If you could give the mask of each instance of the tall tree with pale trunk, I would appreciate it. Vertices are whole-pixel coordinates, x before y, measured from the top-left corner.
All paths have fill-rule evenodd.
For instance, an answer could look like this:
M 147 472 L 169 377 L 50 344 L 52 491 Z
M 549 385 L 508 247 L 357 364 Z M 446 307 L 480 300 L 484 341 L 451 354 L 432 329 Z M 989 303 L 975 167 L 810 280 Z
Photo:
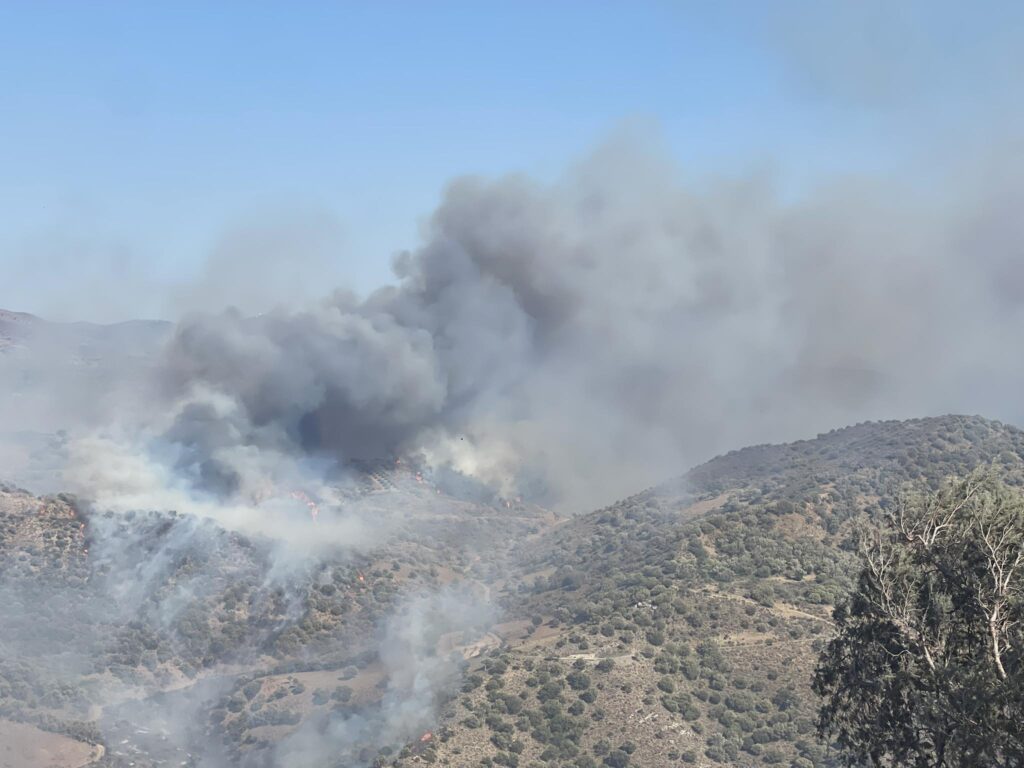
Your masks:
M 812 685 L 822 700 L 819 731 L 836 745 L 847 765 L 928 767 L 987 766 L 1006 768 L 1024 767 L 1024 492 L 1001 481 L 991 470 L 979 470 L 966 478 L 949 480 L 936 494 L 907 493 L 897 501 L 885 524 L 862 537 L 863 568 L 852 596 L 834 612 L 838 632 L 822 653 Z

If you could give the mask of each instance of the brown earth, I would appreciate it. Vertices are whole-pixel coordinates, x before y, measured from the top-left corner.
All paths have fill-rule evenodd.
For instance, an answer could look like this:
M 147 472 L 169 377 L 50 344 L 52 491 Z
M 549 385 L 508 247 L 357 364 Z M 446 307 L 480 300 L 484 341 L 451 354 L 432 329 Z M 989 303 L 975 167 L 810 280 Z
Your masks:
M 69 737 L 43 731 L 31 725 L 0 720 L 0 768 L 79 768 L 100 759 L 103 754 L 103 748 L 75 740 Z

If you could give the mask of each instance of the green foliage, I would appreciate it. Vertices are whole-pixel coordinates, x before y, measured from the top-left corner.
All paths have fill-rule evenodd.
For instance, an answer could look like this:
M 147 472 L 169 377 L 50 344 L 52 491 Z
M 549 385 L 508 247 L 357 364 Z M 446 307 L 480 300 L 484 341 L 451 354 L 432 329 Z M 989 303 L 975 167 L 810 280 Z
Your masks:
M 590 687 L 591 681 L 589 676 L 584 672 L 576 670 L 567 675 L 566 680 L 571 688 L 576 691 L 583 691 Z
M 850 602 L 835 611 L 838 633 L 822 654 L 813 688 L 824 700 L 820 714 L 820 730 L 841 745 L 847 764 L 946 766 L 985 765 L 1024 766 L 1024 564 L 1024 496 L 987 472 L 975 472 L 964 480 L 948 481 L 935 495 L 905 495 L 894 508 L 884 529 L 866 537 L 863 568 Z

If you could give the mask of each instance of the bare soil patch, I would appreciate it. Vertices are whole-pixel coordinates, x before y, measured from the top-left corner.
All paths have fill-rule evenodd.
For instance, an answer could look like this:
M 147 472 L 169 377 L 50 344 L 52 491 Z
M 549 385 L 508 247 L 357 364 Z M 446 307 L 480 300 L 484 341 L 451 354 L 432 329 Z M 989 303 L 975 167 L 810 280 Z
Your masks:
M 66 736 L 47 732 L 28 724 L 0 720 L 0 768 L 80 768 L 102 757 L 102 748 L 78 741 Z

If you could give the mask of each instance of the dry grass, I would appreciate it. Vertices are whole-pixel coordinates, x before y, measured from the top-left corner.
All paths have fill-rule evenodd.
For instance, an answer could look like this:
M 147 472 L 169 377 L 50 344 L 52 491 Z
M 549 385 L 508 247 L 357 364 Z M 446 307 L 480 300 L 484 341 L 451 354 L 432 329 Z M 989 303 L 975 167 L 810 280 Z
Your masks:
M 102 747 L 94 746 L 73 739 L 69 737 L 43 731 L 31 725 L 0 720 L 0 768 L 80 768 L 99 759 L 103 753 Z

